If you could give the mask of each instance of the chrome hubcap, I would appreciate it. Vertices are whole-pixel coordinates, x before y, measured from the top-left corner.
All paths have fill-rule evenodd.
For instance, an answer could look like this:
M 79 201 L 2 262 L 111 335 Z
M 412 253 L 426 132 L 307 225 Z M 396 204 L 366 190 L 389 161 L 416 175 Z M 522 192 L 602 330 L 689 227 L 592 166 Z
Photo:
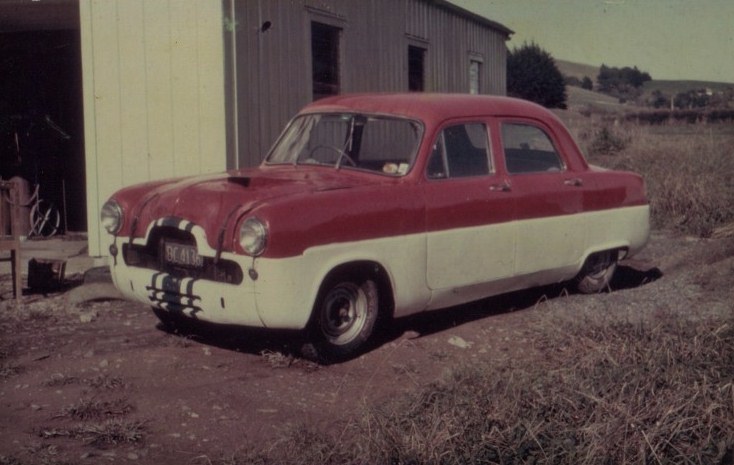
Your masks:
M 366 301 L 364 294 L 356 285 L 349 283 L 344 283 L 333 288 L 326 297 L 321 316 L 321 326 L 324 333 L 331 343 L 338 344 L 345 344 L 353 340 L 360 331 L 364 323 L 366 315 L 365 309 Z

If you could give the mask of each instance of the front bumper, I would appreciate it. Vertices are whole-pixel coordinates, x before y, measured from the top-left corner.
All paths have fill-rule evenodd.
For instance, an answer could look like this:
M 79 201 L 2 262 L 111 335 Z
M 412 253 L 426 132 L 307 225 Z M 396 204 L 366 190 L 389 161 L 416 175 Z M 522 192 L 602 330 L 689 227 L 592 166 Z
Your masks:
M 290 260 L 277 260 L 274 267 L 271 261 L 228 253 L 222 253 L 217 257 L 216 251 L 208 246 L 203 228 L 184 221 L 177 221 L 167 218 L 158 221 L 149 228 L 144 238 L 137 238 L 132 241 L 125 237 L 116 237 L 112 249 L 117 251 L 110 262 L 111 274 L 116 287 L 128 298 L 160 309 L 206 322 L 253 327 L 288 329 L 304 329 L 310 316 L 311 304 L 306 304 L 301 286 L 283 286 L 283 282 L 293 282 L 300 271 L 295 270 Z M 200 270 L 192 270 L 190 274 L 184 269 L 170 270 L 156 252 L 159 247 L 159 241 L 173 233 L 180 241 L 183 233 L 187 236 L 206 266 Z M 264 260 L 268 275 L 261 277 L 259 272 L 248 273 L 261 265 Z

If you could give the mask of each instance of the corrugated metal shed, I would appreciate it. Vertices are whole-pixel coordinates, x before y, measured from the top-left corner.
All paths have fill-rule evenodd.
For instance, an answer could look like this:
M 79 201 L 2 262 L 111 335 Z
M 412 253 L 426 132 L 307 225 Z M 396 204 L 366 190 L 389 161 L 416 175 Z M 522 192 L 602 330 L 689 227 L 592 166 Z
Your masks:
M 226 7 L 232 29 L 227 37 L 230 77 L 228 114 L 233 132 L 229 140 L 228 164 L 232 167 L 255 165 L 259 163 L 285 123 L 300 107 L 313 100 L 313 79 L 312 28 L 314 23 L 326 25 L 339 31 L 339 92 L 394 91 L 409 91 L 409 46 L 423 53 L 423 91 L 468 92 L 474 87 L 481 93 L 504 95 L 506 86 L 506 41 L 512 31 L 497 23 L 440 0 L 230 0 Z M 470 82 L 473 61 L 475 84 Z

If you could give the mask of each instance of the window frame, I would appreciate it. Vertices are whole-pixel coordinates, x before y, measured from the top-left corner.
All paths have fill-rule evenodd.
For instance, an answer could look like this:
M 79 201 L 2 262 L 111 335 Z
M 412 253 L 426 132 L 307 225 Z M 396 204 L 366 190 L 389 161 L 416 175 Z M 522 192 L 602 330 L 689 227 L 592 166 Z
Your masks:
M 448 122 L 440 127 L 436 132 L 425 164 L 424 175 L 425 179 L 431 182 L 436 181 L 461 180 L 474 179 L 496 175 L 497 173 L 497 164 L 494 158 L 494 152 L 492 140 L 492 125 L 486 121 L 471 119 L 473 120 L 455 121 Z M 484 128 L 485 148 L 487 167 L 487 172 L 463 176 L 452 176 L 449 164 L 448 154 L 446 147 L 444 134 L 446 129 L 457 126 L 466 126 L 469 125 L 479 125 Z M 446 176 L 431 176 L 429 170 L 434 152 L 439 143 L 442 145 L 442 162 Z
M 469 57 L 469 65 L 468 70 L 469 86 L 468 93 L 474 95 L 481 95 L 482 91 L 482 70 L 484 61 L 481 57 L 471 54 Z M 476 66 L 476 71 L 475 73 L 471 70 L 475 64 Z M 474 88 L 476 85 L 476 89 Z
M 311 96 L 313 101 L 327 97 L 340 94 L 343 87 L 343 27 L 338 26 L 326 21 L 322 21 L 317 18 L 310 19 L 310 42 L 309 42 L 311 61 Z M 328 54 L 331 60 L 335 60 L 335 62 L 329 64 L 330 72 L 335 79 L 334 82 L 329 82 L 317 80 L 317 65 L 322 62 L 319 59 Z M 328 39 L 335 39 L 331 45 L 330 50 L 322 54 L 315 53 L 316 47 L 315 46 L 316 35 L 320 31 L 324 37 L 328 35 Z M 330 89 L 326 92 L 320 90 L 329 88 Z
M 501 155 L 505 170 L 509 176 L 563 173 L 568 171 L 568 165 L 551 130 L 538 122 L 519 119 L 502 119 L 497 121 L 497 128 L 500 145 Z M 557 169 L 548 168 L 541 170 L 517 171 L 511 170 L 508 162 L 507 149 L 505 141 L 504 128 L 505 125 L 524 126 L 533 128 L 541 132 L 547 139 L 553 149 L 553 153 L 558 161 L 558 165 Z

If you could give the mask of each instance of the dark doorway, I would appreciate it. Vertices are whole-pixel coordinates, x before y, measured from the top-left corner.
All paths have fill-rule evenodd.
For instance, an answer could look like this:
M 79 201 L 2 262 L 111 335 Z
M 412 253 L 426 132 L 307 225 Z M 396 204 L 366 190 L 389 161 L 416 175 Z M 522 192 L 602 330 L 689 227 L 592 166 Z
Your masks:
M 68 231 L 86 231 L 86 193 L 84 153 L 81 54 L 79 29 L 67 30 L 27 30 L 11 32 L 0 32 L 0 141 L 0 174 L 4 180 L 18 175 L 30 183 L 31 189 L 38 184 L 40 197 L 55 204 L 61 211 L 61 229 Z
M 312 22 L 311 29 L 312 49 L 313 101 L 327 96 L 339 94 L 340 88 L 339 45 L 339 41 L 341 30 L 335 27 L 315 22 Z
M 408 46 L 408 69 L 409 91 L 419 91 L 421 92 L 425 90 L 425 58 L 426 50 L 422 48 L 414 46 Z

